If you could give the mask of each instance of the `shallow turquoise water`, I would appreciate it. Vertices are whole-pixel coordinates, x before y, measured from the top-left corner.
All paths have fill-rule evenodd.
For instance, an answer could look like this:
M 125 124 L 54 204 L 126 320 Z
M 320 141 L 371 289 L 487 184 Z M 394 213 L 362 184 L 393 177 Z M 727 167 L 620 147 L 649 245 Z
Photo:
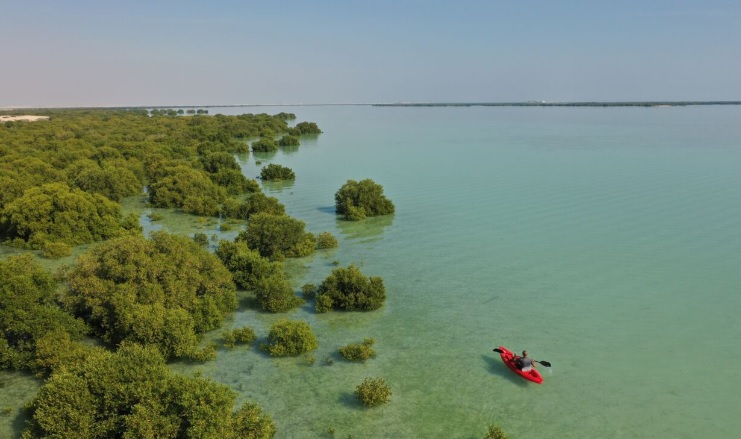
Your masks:
M 388 303 L 377 312 L 315 314 L 308 305 L 287 315 L 309 321 L 321 341 L 312 365 L 305 357 L 275 360 L 247 347 L 221 352 L 216 361 L 197 367 L 173 366 L 190 374 L 196 370 L 239 391 L 240 398 L 257 400 L 277 421 L 279 438 L 327 437 L 331 426 L 341 438 L 481 438 L 490 424 L 498 424 L 513 438 L 733 437 L 741 428 L 737 411 L 741 381 L 734 372 L 740 363 L 738 313 L 741 308 L 741 196 L 741 107 L 601 108 L 395 108 L 332 106 L 212 109 L 210 113 L 295 112 L 300 120 L 316 121 L 325 133 L 292 151 L 257 157 L 265 163 L 278 163 L 293 169 L 298 177 L 294 184 L 266 185 L 264 190 L 284 202 L 290 215 L 303 220 L 312 232 L 330 231 L 340 239 L 340 248 L 289 263 L 296 289 L 306 282 L 320 283 L 335 265 L 359 264 L 365 274 L 384 277 Z M 366 178 L 379 182 L 398 209 L 393 216 L 351 223 L 336 220 L 333 195 L 346 180 Z M 542 385 L 527 384 L 507 370 L 491 349 L 501 344 L 553 363 Z M 367 376 L 382 376 L 392 385 L 393 397 L 389 405 L 368 410 L 358 406 L 351 392 Z M 375 337 L 378 357 L 363 364 L 349 364 L 336 357 L 339 346 Z M 279 316 L 242 309 L 227 324 L 234 326 L 251 325 L 262 337 Z M 216 225 L 174 217 L 159 222 L 171 230 L 215 232 Z M 260 173 L 254 156 L 241 158 L 245 173 L 252 178 Z

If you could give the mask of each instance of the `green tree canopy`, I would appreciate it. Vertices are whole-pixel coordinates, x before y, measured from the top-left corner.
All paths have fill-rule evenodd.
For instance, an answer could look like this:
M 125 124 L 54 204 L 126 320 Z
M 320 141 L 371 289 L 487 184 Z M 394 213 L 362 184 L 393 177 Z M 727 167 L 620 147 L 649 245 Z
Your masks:
M 157 207 L 173 207 L 182 208 L 185 212 L 209 216 L 215 216 L 219 210 L 219 204 L 224 200 L 226 195 L 225 190 L 217 185 L 205 174 L 189 166 L 179 165 L 167 170 L 167 174 L 160 179 L 150 184 L 149 189 L 150 202 Z
M 260 175 L 261 179 L 268 181 L 274 180 L 278 181 L 283 180 L 294 180 L 295 176 L 294 171 L 287 167 L 282 166 L 277 164 L 269 164 L 261 169 L 261 173 Z
M 221 209 L 221 214 L 225 217 L 246 220 L 256 213 L 266 213 L 274 215 L 285 215 L 285 207 L 277 198 L 270 196 L 266 196 L 263 192 L 259 191 L 249 195 L 245 201 L 241 203 L 234 199 L 226 200 Z
M 299 306 L 305 302 L 302 299 L 295 295 L 293 290 L 287 277 L 284 273 L 277 273 L 270 276 L 264 277 L 259 280 L 256 287 L 255 292 L 256 297 L 262 309 L 272 312 L 284 312 Z
M 319 134 L 323 132 L 319 128 L 316 123 L 312 122 L 299 122 L 296 126 L 288 130 L 289 133 L 293 135 Z
M 349 180 L 335 193 L 335 200 L 336 212 L 349 220 L 360 220 L 366 217 L 385 215 L 394 213 L 395 205 L 383 195 L 383 187 L 370 179 L 365 179 L 358 182 L 353 180 Z
M 274 139 L 270 137 L 264 137 L 252 143 L 252 152 L 272 152 L 277 151 L 278 147 Z
M 231 195 L 238 195 L 246 193 L 256 193 L 260 191 L 259 184 L 253 179 L 249 179 L 244 176 L 240 170 L 226 169 L 222 169 L 215 173 L 209 175 L 212 181 L 218 185 L 226 189 L 227 193 Z
M 267 343 L 262 345 L 262 349 L 267 351 L 271 356 L 292 356 L 302 354 L 318 348 L 318 343 L 315 335 L 307 322 L 299 320 L 294 320 L 282 319 L 272 325 L 268 336 Z
M 88 330 L 83 321 L 75 318 L 58 306 L 56 290 L 57 284 L 53 277 L 45 271 L 35 262 L 29 253 L 17 256 L 12 256 L 5 260 L 0 260 L 0 368 L 39 370 L 46 369 L 46 365 L 39 362 L 37 352 L 39 344 L 45 337 L 66 335 L 77 340 Z
M 232 274 L 235 282 L 239 287 L 253 291 L 262 309 L 273 312 L 283 312 L 300 305 L 304 302 L 295 295 L 286 275 L 281 262 L 273 261 L 260 255 L 259 251 L 251 249 L 242 241 L 234 242 L 222 240 L 219 244 L 216 254 Z
M 321 313 L 334 309 L 350 311 L 362 310 L 362 311 L 379 309 L 383 304 L 386 297 L 383 281 L 380 277 L 366 277 L 357 266 L 351 264 L 346 268 L 341 267 L 334 269 L 318 288 L 316 299 L 316 311 Z
M 278 145 L 282 147 L 291 146 L 299 146 L 300 142 L 298 137 L 293 135 L 286 135 L 282 137 L 278 140 Z
M 142 192 L 142 184 L 132 171 L 124 167 L 117 167 L 111 164 L 101 166 L 89 167 L 78 172 L 73 177 L 73 185 L 87 192 L 98 193 L 114 201 L 120 201 L 122 198 L 139 194 Z
M 313 234 L 305 231 L 305 222 L 285 215 L 274 215 L 267 213 L 258 213 L 251 216 L 249 222 L 247 230 L 242 232 L 238 235 L 237 240 L 245 242 L 249 248 L 255 249 L 263 256 L 275 260 L 281 260 L 286 257 L 296 257 L 305 256 L 313 252 L 315 248 L 315 238 Z
M 154 232 L 149 240 L 141 236 L 129 236 L 109 241 L 82 256 L 68 274 L 69 293 L 66 302 L 76 315 L 83 318 L 108 342 L 114 345 L 126 340 L 158 347 L 168 359 L 194 356 L 199 334 L 219 327 L 226 313 L 236 309 L 236 292 L 230 273 L 216 257 L 186 236 L 170 235 L 164 232 Z
M 121 232 L 121 212 L 118 204 L 99 194 L 92 194 L 76 188 L 71 189 L 64 183 L 51 183 L 26 190 L 23 195 L 8 204 L 2 213 L 1 221 L 5 228 L 5 235 L 12 239 L 17 238 L 27 243 L 32 248 L 41 248 L 46 241 L 59 242 L 76 245 L 114 237 Z
M 283 272 L 283 263 L 270 260 L 262 256 L 257 250 L 251 249 L 242 241 L 233 242 L 225 240 L 221 240 L 215 253 L 219 258 L 227 269 L 231 272 L 234 280 L 238 287 L 243 289 L 252 290 L 256 288 L 260 280 Z
M 239 171 L 240 167 L 233 155 L 227 152 L 211 152 L 200 157 L 200 161 L 205 171 L 211 173 L 216 173 L 224 169 L 230 169 Z
M 276 429 L 271 419 L 255 403 L 245 402 L 235 413 L 236 394 L 227 387 L 204 378 L 194 378 L 178 375 L 169 370 L 159 350 L 125 342 L 116 353 L 97 351 L 78 365 L 53 374 L 40 390 L 30 406 L 32 416 L 29 428 L 22 434 L 24 439 L 55 437 L 75 437 L 96 439 L 121 438 L 179 438 L 268 439 L 274 436 Z

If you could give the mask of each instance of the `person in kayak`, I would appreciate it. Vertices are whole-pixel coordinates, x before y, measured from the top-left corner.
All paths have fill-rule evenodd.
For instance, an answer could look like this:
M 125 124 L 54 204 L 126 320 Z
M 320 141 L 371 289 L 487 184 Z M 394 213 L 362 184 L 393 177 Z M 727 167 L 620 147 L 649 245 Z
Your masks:
M 522 356 L 520 357 L 515 356 L 515 365 L 520 371 L 526 372 L 532 370 L 534 366 L 534 360 L 529 358 L 527 350 L 522 350 Z

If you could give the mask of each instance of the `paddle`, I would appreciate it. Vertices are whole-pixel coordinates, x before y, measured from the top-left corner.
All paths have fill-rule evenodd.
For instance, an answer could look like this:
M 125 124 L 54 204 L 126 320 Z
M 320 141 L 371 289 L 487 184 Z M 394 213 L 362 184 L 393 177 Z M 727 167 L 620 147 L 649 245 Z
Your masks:
M 531 360 L 534 362 L 539 363 L 546 367 L 551 367 L 551 363 L 547 361 L 541 360 Z M 500 354 L 504 352 L 497 348 L 494 348 L 493 351 L 500 353 Z

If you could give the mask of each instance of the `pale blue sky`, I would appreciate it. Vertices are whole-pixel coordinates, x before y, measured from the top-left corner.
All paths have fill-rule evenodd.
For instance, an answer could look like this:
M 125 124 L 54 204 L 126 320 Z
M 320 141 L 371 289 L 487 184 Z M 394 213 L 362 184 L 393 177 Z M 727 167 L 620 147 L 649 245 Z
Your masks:
M 741 2 L 712 0 L 572 1 L 426 0 L 320 1 L 95 0 L 0 0 L 0 106 L 90 106 L 234 104 L 510 101 L 741 100 Z

